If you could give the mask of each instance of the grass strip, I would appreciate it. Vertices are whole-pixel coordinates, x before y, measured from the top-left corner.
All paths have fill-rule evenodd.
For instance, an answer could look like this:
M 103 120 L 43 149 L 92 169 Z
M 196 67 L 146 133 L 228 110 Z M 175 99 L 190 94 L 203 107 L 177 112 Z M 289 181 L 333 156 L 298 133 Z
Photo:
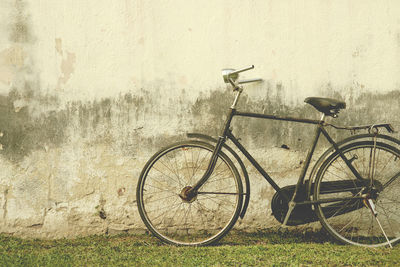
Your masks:
M 105 235 L 93 236 L 71 239 L 46 240 L 32 239 L 22 239 L 0 234 L 0 266 L 22 266 L 102 266 L 107 265 L 130 266 L 232 266 L 242 265 L 261 266 L 269 265 L 296 266 L 300 265 L 319 266 L 341 266 L 345 265 L 360 266 L 394 266 L 400 262 L 400 245 L 394 247 L 394 249 L 384 248 L 373 249 L 337 244 L 321 233 L 288 232 L 283 234 L 271 231 L 261 231 L 256 233 L 234 232 L 230 233 L 215 246 L 203 247 L 176 247 L 163 244 L 153 237 L 146 234 L 142 235 L 123 234 L 112 236 Z

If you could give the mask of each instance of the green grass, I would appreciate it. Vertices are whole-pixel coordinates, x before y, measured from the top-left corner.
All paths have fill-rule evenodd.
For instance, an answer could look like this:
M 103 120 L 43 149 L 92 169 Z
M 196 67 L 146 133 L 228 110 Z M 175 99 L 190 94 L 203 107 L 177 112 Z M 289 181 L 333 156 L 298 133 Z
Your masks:
M 247 266 L 284 265 L 340 266 L 347 265 L 372 266 L 393 266 L 400 263 L 400 244 L 392 249 L 387 248 L 369 249 L 352 246 L 335 244 L 327 236 L 320 233 L 300 233 L 290 232 L 282 234 L 271 231 L 264 231 L 256 233 L 230 232 L 218 245 L 210 247 L 175 247 L 163 244 L 153 237 L 148 235 L 134 235 L 126 234 L 114 236 L 93 236 L 74 239 L 44 240 L 33 240 L 21 239 L 0 234 L 0 266 L 75 266 L 88 265 L 102 266 L 107 265 L 130 266 L 141 266 L 145 265 L 160 266 L 232 266 L 243 265 Z

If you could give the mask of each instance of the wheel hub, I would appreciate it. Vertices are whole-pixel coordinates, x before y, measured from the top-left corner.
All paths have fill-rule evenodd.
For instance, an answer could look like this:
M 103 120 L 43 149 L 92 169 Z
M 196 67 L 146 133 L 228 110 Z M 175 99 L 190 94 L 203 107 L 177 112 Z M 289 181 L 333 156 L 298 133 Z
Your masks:
M 183 188 L 179 195 L 183 202 L 190 203 L 194 202 L 197 198 L 197 192 L 195 192 L 191 190 L 192 188 L 191 186 L 187 186 Z

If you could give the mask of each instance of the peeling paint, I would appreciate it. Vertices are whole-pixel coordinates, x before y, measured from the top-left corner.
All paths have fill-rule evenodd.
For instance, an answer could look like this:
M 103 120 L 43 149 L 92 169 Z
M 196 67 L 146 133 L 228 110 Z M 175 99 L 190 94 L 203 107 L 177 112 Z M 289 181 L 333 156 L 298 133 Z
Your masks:
M 55 41 L 55 48 L 58 54 L 61 56 L 63 55 L 62 44 L 62 39 L 60 38 L 56 38 Z
M 14 79 L 19 68 L 23 67 L 26 56 L 26 53 L 23 48 L 19 45 L 15 45 L 0 52 L 0 82 L 5 84 L 9 86 Z
M 19 45 L 14 45 L 16 46 L 11 47 L 0 52 L 1 64 L 2 66 L 7 65 L 5 66 L 18 67 L 23 67 L 26 56 L 26 53 L 23 48 L 23 47 Z
M 76 58 L 75 54 L 68 51 L 63 51 L 62 43 L 62 39 L 60 38 L 56 38 L 55 41 L 55 47 L 57 54 L 61 57 L 60 70 L 62 75 L 58 78 L 57 84 L 57 88 L 59 89 L 68 82 L 68 80 L 72 77 L 70 76 L 74 73 Z
M 58 79 L 57 88 L 59 88 L 63 85 L 67 83 L 74 71 L 74 66 L 76 58 L 74 53 L 66 52 L 66 55 L 62 60 L 60 68 L 61 67 L 62 76 Z

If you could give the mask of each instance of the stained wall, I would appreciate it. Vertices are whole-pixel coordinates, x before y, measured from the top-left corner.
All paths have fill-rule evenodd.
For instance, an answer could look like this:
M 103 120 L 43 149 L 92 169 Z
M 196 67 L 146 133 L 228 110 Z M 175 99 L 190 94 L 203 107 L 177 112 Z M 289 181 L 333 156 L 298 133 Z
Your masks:
M 0 232 L 29 237 L 69 237 L 96 233 L 141 232 L 144 228 L 137 211 L 135 190 L 138 177 L 147 159 L 162 146 L 184 137 L 185 132 L 200 132 L 217 136 L 233 97 L 232 93 L 223 83 L 219 70 L 225 67 L 239 68 L 254 63 L 256 70 L 244 74 L 245 78 L 259 77 L 265 79 L 262 83 L 246 86 L 240 109 L 269 114 L 297 116 L 316 119 L 320 116 L 313 108 L 304 104 L 303 99 L 308 96 L 334 97 L 346 101 L 348 106 L 334 122 L 341 125 L 353 125 L 387 121 L 400 128 L 399 110 L 400 38 L 400 4 L 396 1 L 191 1 L 176 0 L 172 1 L 91 1 L 5 0 L 0 2 L 0 136 L 1 149 L 0 161 Z M 310 142 L 311 128 L 298 124 L 239 119 L 234 122 L 234 132 L 280 185 L 294 184 L 302 166 Z M 249 166 L 252 183 L 252 198 L 246 218 L 238 223 L 239 228 L 254 230 L 278 225 L 270 214 L 270 199 L 274 190 Z M 350 134 L 331 131 L 334 138 L 341 138 Z M 327 144 L 323 142 L 316 153 L 321 153 Z

